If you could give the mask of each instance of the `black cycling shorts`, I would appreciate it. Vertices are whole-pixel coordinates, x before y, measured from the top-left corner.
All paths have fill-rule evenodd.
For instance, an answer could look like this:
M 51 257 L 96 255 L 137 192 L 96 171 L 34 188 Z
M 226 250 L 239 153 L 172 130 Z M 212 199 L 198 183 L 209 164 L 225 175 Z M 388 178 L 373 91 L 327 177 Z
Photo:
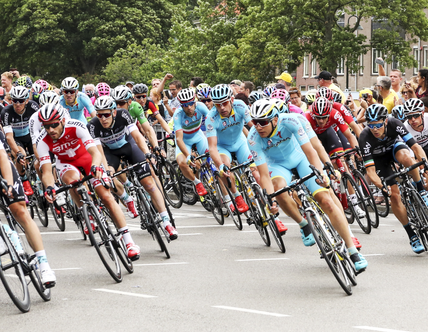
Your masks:
M 13 198 L 9 198 L 5 195 L 4 195 L 2 190 L 0 190 L 1 194 L 5 199 L 7 205 L 9 206 L 14 203 L 18 202 L 25 201 L 25 196 L 23 186 L 21 181 L 21 177 L 19 175 L 17 170 L 12 162 L 10 162 L 12 170 L 13 180 L 13 193 L 14 197 Z
M 21 147 L 26 151 L 28 152 L 27 156 L 30 155 L 34 154 L 32 141 L 31 139 L 31 135 L 29 134 L 24 136 L 18 137 L 14 137 L 16 144 Z
M 402 149 L 410 149 L 404 142 L 396 142 L 392 150 L 388 153 L 378 157 L 374 157 L 373 160 L 375 164 L 376 170 L 377 175 L 381 178 L 386 178 L 394 173 L 394 171 L 391 166 L 392 163 L 396 162 L 395 157 L 396 152 Z M 394 177 L 393 179 L 387 180 L 386 185 L 391 186 L 397 183 Z
M 325 149 L 329 155 L 330 156 L 334 154 L 335 153 L 339 153 L 343 152 L 344 149 L 341 140 L 332 127 L 331 127 L 322 133 L 318 135 L 318 137 Z

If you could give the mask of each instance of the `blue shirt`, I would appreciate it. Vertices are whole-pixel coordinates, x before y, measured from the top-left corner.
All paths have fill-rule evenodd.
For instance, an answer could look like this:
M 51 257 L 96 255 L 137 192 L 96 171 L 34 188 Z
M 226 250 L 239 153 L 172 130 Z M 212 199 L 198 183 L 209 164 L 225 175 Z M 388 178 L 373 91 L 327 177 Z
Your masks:
M 67 105 L 64 96 L 60 96 L 60 105 L 67 109 L 69 112 L 70 116 L 72 119 L 76 119 L 86 124 L 87 122 L 83 109 L 86 108 L 90 114 L 95 111 L 95 109 L 89 97 L 85 94 L 81 92 L 78 92 L 75 102 L 73 106 Z
M 205 104 L 201 102 L 196 102 L 196 106 L 195 111 L 192 117 L 188 117 L 181 106 L 174 114 L 174 131 L 176 132 L 183 129 L 183 139 L 186 140 L 193 138 L 197 132 L 201 131 L 202 120 L 206 117 L 209 111 Z

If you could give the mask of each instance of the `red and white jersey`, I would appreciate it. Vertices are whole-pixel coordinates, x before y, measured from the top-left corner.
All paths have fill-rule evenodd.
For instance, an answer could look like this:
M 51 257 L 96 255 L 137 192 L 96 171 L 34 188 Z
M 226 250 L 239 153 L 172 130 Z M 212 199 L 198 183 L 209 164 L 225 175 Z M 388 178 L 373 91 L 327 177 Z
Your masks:
M 340 113 L 345 121 L 348 125 L 354 121 L 354 119 L 351 113 L 343 104 L 336 102 L 333 103 L 333 108 L 340 112 Z M 339 129 L 334 123 L 333 127 L 336 132 L 340 130 Z
M 30 132 L 32 143 L 32 144 L 36 144 L 38 138 L 43 129 L 43 127 L 41 121 L 39 120 L 39 116 L 40 110 L 39 110 L 31 116 L 29 122 Z M 66 119 L 70 119 L 70 116 L 68 110 L 65 110 L 64 114 L 64 118 Z
M 313 117 L 311 113 L 306 113 L 304 114 L 307 119 L 310 123 L 313 129 L 317 135 L 321 134 L 325 131 L 330 127 L 334 125 L 335 125 L 341 130 L 339 131 L 345 132 L 348 128 L 348 126 L 342 116 L 340 112 L 334 108 L 330 111 L 330 115 L 326 124 L 323 128 L 318 126 L 316 121 Z
M 40 165 L 51 162 L 49 151 L 53 153 L 61 163 L 68 164 L 74 164 L 74 162 L 79 163 L 84 160 L 89 163 L 89 168 L 92 161 L 92 156 L 86 151 L 91 147 L 95 147 L 96 145 L 89 132 L 85 124 L 77 120 L 72 119 L 68 119 L 65 123 L 64 131 L 58 140 L 53 140 L 45 131 L 39 136 L 37 144 L 37 149 L 40 159 Z

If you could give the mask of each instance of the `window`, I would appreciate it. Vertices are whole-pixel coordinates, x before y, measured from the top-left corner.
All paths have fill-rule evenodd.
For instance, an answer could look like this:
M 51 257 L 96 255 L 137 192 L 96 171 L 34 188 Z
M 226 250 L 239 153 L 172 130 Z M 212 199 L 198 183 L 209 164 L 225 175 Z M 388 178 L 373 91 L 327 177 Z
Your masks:
M 344 75 L 344 58 L 341 58 L 341 59 L 338 64 L 337 71 L 337 75 Z
M 306 91 L 306 86 L 305 85 L 301 85 L 299 88 L 301 92 Z
M 312 66 L 311 71 L 312 77 L 315 77 L 317 74 L 317 62 L 315 58 L 312 58 L 312 63 L 311 61 Z
M 337 23 L 339 26 L 343 28 L 344 26 L 345 28 L 345 14 L 346 13 L 342 12 L 340 14 L 339 12 Z
M 423 66 L 424 68 L 428 68 L 428 46 L 424 46 L 423 49 Z
M 381 51 L 374 48 L 372 50 L 372 75 L 374 75 L 378 74 L 378 64 L 375 62 L 376 58 L 381 57 L 383 57 L 383 55 Z
M 360 67 L 359 71 L 360 75 L 364 75 L 364 56 L 362 53 L 360 56 Z
M 308 86 L 308 90 L 312 90 L 316 88 L 314 87 L 316 86 L 310 85 Z
M 413 56 L 414 58 L 417 62 L 417 66 L 413 68 L 413 74 L 416 75 L 418 74 L 418 70 L 420 62 L 419 55 L 419 49 L 416 47 L 414 47 L 413 50 Z
M 396 56 L 393 55 L 392 57 L 391 70 L 398 70 L 399 68 L 399 63 L 396 57 Z
M 303 64 L 303 77 L 308 77 L 309 75 L 309 55 L 305 55 L 304 57 Z

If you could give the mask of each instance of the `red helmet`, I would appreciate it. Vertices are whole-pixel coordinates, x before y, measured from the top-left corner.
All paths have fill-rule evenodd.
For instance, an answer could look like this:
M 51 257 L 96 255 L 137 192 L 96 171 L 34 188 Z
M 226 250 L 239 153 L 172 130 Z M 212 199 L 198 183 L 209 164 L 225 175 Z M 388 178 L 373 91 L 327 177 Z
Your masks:
M 316 99 L 312 105 L 312 115 L 316 117 L 321 117 L 328 116 L 330 113 L 332 109 L 332 105 L 328 99 L 323 97 L 320 97 Z
M 322 97 L 326 98 L 330 101 L 332 101 L 334 100 L 334 96 L 333 95 L 332 90 L 326 87 L 322 87 L 320 88 L 319 88 L 316 94 L 316 98 Z

